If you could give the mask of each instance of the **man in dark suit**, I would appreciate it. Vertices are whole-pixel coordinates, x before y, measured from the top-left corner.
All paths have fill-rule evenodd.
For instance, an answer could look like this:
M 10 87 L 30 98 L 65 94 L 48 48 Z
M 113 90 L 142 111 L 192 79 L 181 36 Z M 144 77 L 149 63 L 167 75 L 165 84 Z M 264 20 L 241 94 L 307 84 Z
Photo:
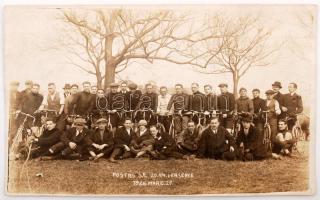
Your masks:
M 75 127 L 69 129 L 64 132 L 61 137 L 59 142 L 51 147 L 49 151 L 52 155 L 60 152 L 62 152 L 55 157 L 56 159 L 60 158 L 65 159 L 85 159 L 85 154 L 84 150 L 86 146 L 85 139 L 86 136 L 90 134 L 89 130 L 85 128 L 85 123 L 86 123 L 85 119 L 81 118 L 75 118 L 74 123 Z
M 282 87 L 281 82 L 277 81 L 275 81 L 272 85 L 272 89 L 274 92 L 273 98 L 278 101 L 280 109 L 282 110 L 280 111 L 283 111 L 282 109 L 284 101 L 284 96 L 280 91 L 280 90 Z M 278 119 L 284 118 L 285 116 L 282 112 L 278 117 Z
M 198 130 L 196 129 L 195 124 L 193 121 L 189 121 L 191 122 L 188 122 L 188 127 L 179 134 L 177 140 L 177 145 L 181 152 L 185 154 L 196 154 L 196 153 L 198 149 L 198 144 L 200 135 Z
M 235 143 L 234 139 L 230 133 L 223 127 L 221 126 L 217 117 L 213 117 L 210 122 L 210 126 L 206 129 L 203 132 L 200 138 L 199 145 L 198 153 L 197 157 L 200 158 L 223 159 L 224 160 L 235 160 L 236 156 L 235 151 Z
M 154 139 L 147 128 L 147 121 L 145 120 L 140 120 L 138 124 L 138 128 L 137 137 L 133 139 L 132 144 L 131 142 L 130 148 L 131 152 L 135 154 L 137 156 L 135 157 L 140 157 L 148 152 L 149 152 L 152 150 L 154 142 Z
M 303 109 L 303 105 L 301 96 L 296 93 L 297 88 L 297 84 L 295 83 L 290 83 L 288 87 L 289 93 L 284 95 L 283 103 L 283 107 L 282 108 L 283 112 L 287 114 L 290 119 L 289 121 L 288 119 L 288 126 L 289 130 L 293 130 L 292 129 L 295 124 L 297 120 L 297 114 L 298 114 L 302 113 Z
M 94 160 L 96 160 L 102 157 L 106 157 L 110 156 L 114 146 L 113 136 L 111 132 L 107 128 L 107 120 L 103 118 L 99 118 L 96 123 L 98 127 L 89 135 L 87 135 L 85 139 L 86 141 L 87 146 L 87 150 Z
M 90 93 L 91 86 L 90 82 L 87 82 L 87 81 L 83 83 L 83 91 L 81 92 L 79 92 L 73 95 L 72 102 L 70 103 L 70 107 L 73 108 L 75 113 L 74 114 L 80 115 L 82 116 L 90 114 L 94 106 L 95 100 L 95 95 Z
M 261 133 L 262 133 L 264 124 L 262 111 L 264 111 L 268 108 L 266 108 L 266 103 L 264 99 L 260 98 L 260 90 L 258 89 L 253 89 L 252 91 L 253 99 L 252 99 L 254 110 L 253 118 L 253 122 L 255 126 L 259 131 Z
M 192 93 L 189 97 L 189 110 L 192 111 L 200 112 L 202 113 L 207 110 L 206 97 L 204 94 L 199 91 L 199 84 L 197 83 L 192 83 L 191 86 Z M 197 118 L 199 117 L 194 116 L 190 118 L 197 124 L 200 119 Z
M 137 136 L 135 132 L 134 132 L 132 128 L 133 124 L 131 120 L 132 119 L 125 119 L 123 126 L 124 127 L 118 128 L 117 127 L 114 137 L 114 147 L 115 147 L 110 157 L 109 161 L 115 163 L 116 163 L 116 159 L 122 159 L 127 158 L 135 156 L 134 155 L 131 151 L 129 146 L 131 145 L 133 141 Z

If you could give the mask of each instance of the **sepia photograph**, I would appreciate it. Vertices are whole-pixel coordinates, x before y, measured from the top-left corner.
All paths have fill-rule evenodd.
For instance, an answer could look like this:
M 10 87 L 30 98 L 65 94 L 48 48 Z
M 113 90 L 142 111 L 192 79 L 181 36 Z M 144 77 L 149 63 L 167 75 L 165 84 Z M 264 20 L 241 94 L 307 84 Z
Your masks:
M 4 70 L 6 142 L 5 185 L 6 194 L 10 196 L 119 196 L 174 195 L 178 196 L 299 195 L 311 195 L 315 194 L 316 76 L 317 6 L 313 5 L 213 4 L 193 5 L 34 5 L 30 6 L 8 5 L 3 8 L 3 47 Z

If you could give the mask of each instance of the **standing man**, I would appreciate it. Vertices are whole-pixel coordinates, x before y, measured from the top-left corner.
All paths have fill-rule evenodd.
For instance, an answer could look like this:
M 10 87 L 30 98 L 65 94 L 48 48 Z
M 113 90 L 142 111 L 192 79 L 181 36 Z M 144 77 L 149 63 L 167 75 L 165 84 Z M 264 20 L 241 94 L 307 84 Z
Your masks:
M 201 113 L 202 113 L 206 110 L 207 110 L 206 104 L 205 95 L 199 91 L 199 84 L 197 83 L 192 83 L 191 85 L 192 95 L 189 96 L 190 100 L 189 101 L 189 110 L 191 111 L 195 111 Z M 198 123 L 200 119 L 198 117 L 194 116 L 192 120 L 196 123 Z
M 254 111 L 253 118 L 253 122 L 255 126 L 261 134 L 263 132 L 263 128 L 264 124 L 262 116 L 263 116 L 261 112 L 266 110 L 266 104 L 264 99 L 260 98 L 260 90 L 258 89 L 253 89 L 252 91 L 253 99 L 252 99 Z
M 247 96 L 247 89 L 245 88 L 240 88 L 239 92 L 240 96 L 236 101 L 235 108 L 236 113 L 240 113 L 243 112 L 252 114 L 254 113 L 254 109 L 252 100 Z
M 71 85 L 69 84 L 65 84 L 63 88 L 63 96 L 65 100 L 70 94 L 71 96 Z
M 222 112 L 222 116 L 220 117 L 221 125 L 229 131 L 230 134 L 233 124 L 233 117 L 235 106 L 235 99 L 233 94 L 229 92 L 228 91 L 228 86 L 226 83 L 223 83 L 218 85 L 219 89 L 220 88 L 221 93 L 218 97 L 218 109 Z
M 120 92 L 124 94 L 126 94 L 128 91 L 127 83 L 128 82 L 124 81 L 122 83 L 121 81 L 120 88 Z
M 280 105 L 279 105 L 278 101 L 274 99 L 274 94 L 275 94 L 273 90 L 267 90 L 266 93 L 267 98 L 266 103 L 266 107 L 268 112 L 269 110 L 269 113 L 267 113 L 268 122 L 269 122 L 271 130 L 271 142 L 273 143 L 277 133 L 277 125 L 278 117 L 281 113 Z
M 137 119 L 134 119 L 134 113 L 133 113 L 135 109 L 136 109 L 140 99 L 142 95 L 142 94 L 141 90 L 136 89 L 138 88 L 137 84 L 133 83 L 130 83 L 128 86 L 128 87 L 130 91 L 126 93 L 126 97 L 128 104 L 128 110 L 131 111 L 130 116 L 127 116 L 133 120 L 133 123 L 135 123 Z
M 156 112 L 157 110 L 157 106 L 158 96 L 153 90 L 153 85 L 150 83 L 149 83 L 145 85 L 146 92 L 141 96 L 138 104 L 136 109 L 139 110 L 151 110 L 145 113 L 145 119 L 148 120 L 150 125 L 151 125 L 155 124 L 155 120 L 152 117 L 152 112 Z M 140 112 L 139 116 L 139 120 L 143 119 L 143 113 Z
M 83 91 L 75 94 L 74 95 L 70 104 L 71 109 L 72 108 L 74 107 L 74 113 L 77 115 L 84 116 L 90 114 L 93 108 L 94 104 L 94 95 L 90 93 L 91 86 L 90 82 L 86 81 L 87 82 L 83 82 Z
M 97 93 L 98 87 L 96 85 L 92 85 L 94 86 L 91 86 L 91 94 L 96 95 Z
M 236 159 L 235 148 L 235 142 L 233 137 L 224 127 L 220 126 L 219 120 L 217 117 L 213 117 L 210 122 L 210 126 L 206 129 L 203 132 L 200 138 L 199 144 L 199 148 L 197 157 L 202 158 L 220 159 L 227 160 L 234 160 Z
M 110 86 L 110 91 L 107 95 L 107 100 L 109 104 L 108 106 L 111 111 L 110 122 L 114 128 L 118 127 L 119 126 L 123 123 L 123 119 L 121 117 L 121 112 L 125 110 L 127 110 L 128 104 L 126 100 L 126 95 L 120 92 L 118 92 L 119 84 L 117 83 L 111 83 Z M 123 116 L 124 118 L 126 117 L 124 116 Z M 115 131 L 115 130 L 116 129 L 112 130 Z
M 189 117 L 185 115 L 184 114 L 188 111 L 189 107 L 189 96 L 183 92 L 183 85 L 181 84 L 176 84 L 175 87 L 176 93 L 173 95 L 172 96 L 168 104 L 168 106 L 167 110 L 171 110 L 173 108 L 174 115 L 175 114 L 180 114 L 181 116 L 176 115 L 172 116 L 176 119 L 174 119 L 175 123 L 175 131 L 178 133 L 187 128 L 187 124 L 189 120 Z
M 169 102 L 171 98 L 171 95 L 167 93 L 167 87 L 163 86 L 161 87 L 160 88 L 160 93 L 158 96 L 158 101 L 157 112 L 159 115 L 159 119 L 158 117 L 159 122 L 163 124 L 167 132 L 168 130 L 169 132 L 170 120 L 168 115 L 170 111 L 167 109 L 168 107 Z
M 21 94 L 22 98 L 26 97 L 24 96 L 31 92 L 31 89 L 33 85 L 33 81 L 29 80 L 28 79 L 25 83 L 25 89 L 21 91 Z
M 76 93 L 78 93 L 79 87 L 77 84 L 72 84 L 74 85 L 71 85 L 70 95 L 69 95 L 65 98 L 64 107 L 64 112 L 66 115 L 73 114 L 74 114 L 74 107 L 75 109 L 74 105 L 75 107 L 74 103 L 71 108 L 71 104 Z
M 21 107 L 21 111 L 28 114 L 33 115 L 36 110 L 38 110 L 42 102 L 44 97 L 40 94 L 39 95 L 40 85 L 36 83 L 34 83 L 31 89 L 31 92 L 26 94 L 23 98 Z
M 54 83 L 49 83 L 48 86 L 48 93 L 44 98 L 40 107 L 40 110 L 44 109 L 55 110 L 58 115 L 62 114 L 64 107 L 64 98 L 56 91 L 56 87 Z M 57 116 L 49 115 L 52 117 L 56 117 Z M 52 114 L 51 112 L 50 114 Z
M 297 120 L 297 114 L 298 114 L 302 113 L 303 109 L 303 105 L 301 96 L 296 93 L 297 88 L 297 84 L 295 83 L 290 83 L 288 87 L 289 93 L 284 95 L 282 111 L 287 114 L 290 118 L 290 120 L 288 120 L 288 126 L 289 130 L 293 130 L 292 129 L 295 124 Z
M 214 111 L 218 110 L 218 99 L 214 92 L 212 90 L 212 86 L 210 85 L 206 85 L 204 86 L 205 98 L 205 102 L 206 106 L 204 106 L 208 109 L 206 111 L 210 113 L 212 113 L 212 111 Z M 213 114 L 215 114 L 214 112 Z
M 282 87 L 281 82 L 277 81 L 275 81 L 272 85 L 272 89 L 274 92 L 274 98 L 279 104 L 279 108 L 280 106 L 281 111 L 283 111 L 282 108 L 284 101 L 284 96 L 280 91 L 280 90 Z M 284 113 L 281 113 L 278 117 L 278 119 L 285 118 Z

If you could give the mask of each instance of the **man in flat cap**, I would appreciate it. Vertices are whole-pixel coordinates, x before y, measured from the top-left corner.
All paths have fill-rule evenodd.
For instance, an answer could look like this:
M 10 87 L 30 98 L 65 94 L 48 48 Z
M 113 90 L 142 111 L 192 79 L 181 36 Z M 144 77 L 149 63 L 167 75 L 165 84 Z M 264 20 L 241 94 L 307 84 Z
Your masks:
M 128 104 L 126 97 L 126 94 L 120 93 L 122 92 L 118 92 L 119 84 L 117 83 L 111 83 L 110 86 L 110 91 L 107 95 L 106 94 L 109 105 L 108 106 L 109 110 L 111 110 L 110 122 L 115 132 L 115 128 L 119 126 L 121 126 L 123 120 L 120 113 L 125 110 L 127 110 Z
M 86 120 L 83 118 L 76 118 L 74 121 L 74 126 L 76 127 L 73 127 L 63 132 L 59 142 L 51 147 L 49 151 L 48 155 L 56 155 L 55 159 L 63 158 L 61 159 L 84 159 L 86 145 L 85 138 L 88 135 L 90 135 L 90 131 L 86 128 L 85 129 Z
M 235 99 L 233 94 L 229 92 L 228 91 L 228 86 L 226 83 L 222 83 L 217 86 L 220 88 L 221 93 L 218 97 L 218 109 L 222 112 L 222 116 L 220 116 L 221 125 L 224 127 L 231 133 L 232 125 L 233 125 L 233 121 L 232 117 L 234 113 L 235 105 Z
M 134 83 L 130 83 L 128 86 L 128 87 L 130 91 L 125 94 L 127 94 L 128 104 L 128 109 L 131 110 L 135 110 L 137 106 L 139 101 L 142 94 L 141 90 L 138 90 L 138 85 Z
M 276 93 L 272 90 L 267 90 L 265 93 L 267 97 L 266 102 L 266 110 L 269 111 L 267 114 L 268 121 L 270 125 L 271 131 L 271 141 L 273 142 L 277 133 L 277 125 L 278 117 L 281 113 L 280 105 L 279 105 L 278 101 L 274 99 L 274 94 Z
M 281 82 L 277 81 L 275 81 L 272 85 L 272 89 L 274 92 L 274 98 L 279 104 L 279 106 L 282 112 L 282 109 L 284 101 L 284 96 L 280 91 L 282 87 Z M 278 119 L 283 118 L 285 117 L 284 113 L 281 113 L 278 117 Z
M 101 118 L 96 121 L 97 127 L 91 134 L 86 136 L 85 140 L 87 145 L 87 150 L 94 160 L 96 160 L 102 157 L 108 158 L 112 152 L 113 148 L 114 148 L 114 144 L 112 132 L 107 128 L 107 122 L 108 122 L 105 118 Z

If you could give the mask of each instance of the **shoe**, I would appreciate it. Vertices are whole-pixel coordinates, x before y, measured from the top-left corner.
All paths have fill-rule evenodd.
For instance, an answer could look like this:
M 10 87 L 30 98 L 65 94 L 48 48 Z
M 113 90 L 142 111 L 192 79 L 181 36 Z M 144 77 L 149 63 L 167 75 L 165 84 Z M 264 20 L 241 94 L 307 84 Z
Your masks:
M 272 158 L 276 159 L 277 160 L 281 160 L 281 159 L 280 155 L 276 154 L 277 153 L 272 153 Z
M 289 155 L 290 153 L 291 152 L 287 149 L 285 149 L 284 152 L 285 155 Z
M 109 161 L 112 163 L 117 163 L 119 162 L 114 159 L 114 158 L 110 158 Z
M 50 156 L 43 156 L 39 158 L 41 161 L 52 160 L 54 160 L 54 157 Z

